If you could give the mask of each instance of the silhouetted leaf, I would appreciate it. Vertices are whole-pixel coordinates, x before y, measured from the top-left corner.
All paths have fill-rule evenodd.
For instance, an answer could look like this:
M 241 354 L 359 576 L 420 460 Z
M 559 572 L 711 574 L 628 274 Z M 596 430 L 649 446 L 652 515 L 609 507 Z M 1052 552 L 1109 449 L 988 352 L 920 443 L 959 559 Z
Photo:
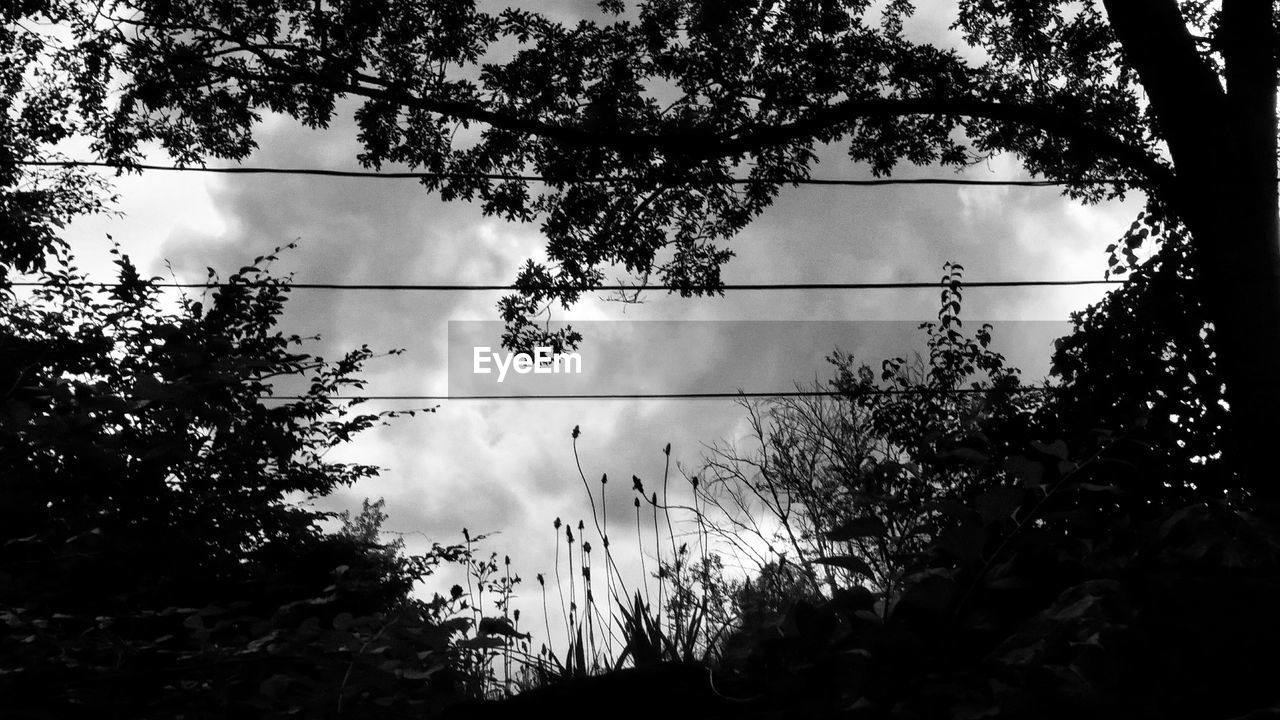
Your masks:
M 815 562 L 836 567 L 839 567 L 870 578 L 874 578 L 874 571 L 868 563 L 860 557 L 845 555 L 843 556 L 825 556 L 817 558 Z
M 501 637 L 491 636 L 478 636 L 480 637 L 468 638 L 459 640 L 454 644 L 458 647 L 466 649 L 492 649 L 505 647 L 506 643 Z
M 1068 456 L 1068 450 L 1066 441 L 1059 439 L 1047 444 L 1033 440 L 1030 445 L 1039 452 L 1060 460 L 1067 460 Z
M 1004 466 L 1006 471 L 1019 479 L 1025 488 L 1036 488 L 1043 484 L 1045 470 L 1043 464 L 1033 459 L 1020 455 L 1016 455 L 1005 460 Z
M 259 689 L 262 694 L 272 699 L 277 699 L 284 694 L 288 687 L 292 684 L 293 680 L 289 675 L 278 673 L 270 677 L 259 685 Z
M 887 532 L 884 522 L 879 518 L 872 516 L 865 516 L 848 521 L 841 524 L 826 533 L 826 537 L 831 541 L 841 542 L 859 538 L 883 536 Z
M 1002 486 L 984 493 L 976 498 L 975 504 L 984 522 L 989 523 L 1009 517 L 1021 504 L 1025 496 L 1025 491 L 1021 488 L 1009 486 Z

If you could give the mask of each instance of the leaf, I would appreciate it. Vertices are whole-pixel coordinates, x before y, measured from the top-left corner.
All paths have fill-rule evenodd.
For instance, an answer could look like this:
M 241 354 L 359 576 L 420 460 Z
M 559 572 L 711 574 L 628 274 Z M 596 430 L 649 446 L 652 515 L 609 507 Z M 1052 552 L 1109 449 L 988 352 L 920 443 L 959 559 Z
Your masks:
M 464 617 L 456 617 L 445 620 L 440 623 L 441 628 L 452 633 L 462 633 L 469 629 L 473 622 L 472 618 Z
M 980 465 L 985 463 L 990 459 L 989 456 L 974 448 L 968 447 L 960 447 L 940 454 L 940 458 L 969 464 Z
M 951 606 L 956 597 L 955 581 L 946 575 L 935 573 L 921 573 L 919 578 L 907 583 L 898 604 L 899 608 L 909 607 L 932 613 L 946 612 Z
M 866 561 L 856 556 L 845 555 L 843 556 L 825 556 L 817 558 L 815 562 L 823 564 L 842 568 L 867 577 L 874 579 L 874 571 Z
M 863 537 L 883 537 L 887 531 L 882 519 L 872 516 L 864 516 L 843 523 L 826 533 L 826 537 L 833 541 L 841 542 Z
M 520 638 L 529 638 L 529 634 L 525 633 L 519 633 L 508 618 L 485 617 L 480 620 L 478 627 L 478 634 L 482 636 L 487 635 L 497 635 Z
M 925 503 L 922 509 L 931 512 L 936 512 L 946 517 L 956 519 L 972 517 L 974 509 L 954 498 L 946 497 L 940 499 Z
M 160 401 L 177 399 L 183 397 L 187 392 L 187 385 L 172 383 L 166 383 L 160 380 L 153 375 L 141 375 L 135 382 L 130 395 L 137 400 L 151 401 L 160 400 Z
M 7 416 L 17 424 L 22 424 L 32 417 L 33 413 L 31 407 L 26 403 L 16 400 L 7 400 L 4 405 L 4 411 Z
M 1055 458 L 1059 460 L 1067 460 L 1068 456 L 1068 449 L 1065 440 L 1059 439 L 1050 444 L 1046 444 L 1038 441 L 1032 441 L 1031 445 L 1036 451 Z
M 962 562 L 969 563 L 977 560 L 981 555 L 986 539 L 986 534 L 982 526 L 976 522 L 966 522 L 961 524 L 948 527 L 939 534 L 936 545 L 938 549 L 951 555 Z
M 259 689 L 262 694 L 272 699 L 278 699 L 285 691 L 292 681 L 288 675 L 282 674 L 275 674 L 260 684 Z
M 978 511 L 984 522 L 988 524 L 1010 517 L 1021 504 L 1025 497 L 1025 491 L 1021 488 L 1010 486 L 1001 486 L 984 493 L 976 498 L 975 503 Z
M 1089 609 L 1095 605 L 1097 598 L 1092 595 L 1087 595 L 1069 604 L 1054 607 L 1046 612 L 1046 616 L 1053 619 L 1061 621 L 1066 621 L 1073 620 L 1085 614 Z
M 585 645 L 583 641 L 582 628 L 583 627 L 579 626 L 576 635 L 576 642 L 573 648 L 571 648 L 571 653 L 574 658 L 576 666 L 574 669 L 574 675 L 585 675 L 587 668 L 585 660 Z
M 421 680 L 429 678 L 440 670 L 443 667 L 438 665 L 425 670 L 400 670 L 396 673 L 398 676 L 408 680 Z
M 1021 455 L 1017 455 L 1007 459 L 1004 464 L 1006 472 L 1020 480 L 1024 488 L 1036 488 L 1043 484 L 1044 476 L 1044 466 L 1039 462 Z
M 269 644 L 281 635 L 280 630 L 271 630 L 267 634 L 252 641 L 246 645 L 246 650 L 250 652 L 256 652 Z
M 505 643 L 500 637 L 492 636 L 480 636 L 482 637 L 468 638 L 457 641 L 455 646 L 466 649 L 491 649 L 504 647 Z

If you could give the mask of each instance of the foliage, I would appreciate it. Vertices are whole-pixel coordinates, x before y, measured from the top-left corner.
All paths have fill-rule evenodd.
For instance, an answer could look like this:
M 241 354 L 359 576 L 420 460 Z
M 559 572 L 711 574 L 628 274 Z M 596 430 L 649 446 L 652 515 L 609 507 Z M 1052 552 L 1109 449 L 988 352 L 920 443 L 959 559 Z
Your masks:
M 1214 322 L 1215 364 L 1230 400 L 1230 440 L 1219 449 L 1256 494 L 1272 495 L 1263 426 L 1280 400 L 1280 385 L 1260 356 L 1280 355 L 1280 239 L 1275 221 L 1275 9 L 1263 3 L 1154 0 L 1100 3 L 955 1 L 952 47 L 939 47 L 910 33 L 913 2 L 869 3 L 864 0 L 601 3 L 599 16 L 570 27 L 523 9 L 484 12 L 469 0 L 411 6 L 383 1 L 346 6 L 290 0 L 246 6 L 229 0 L 119 0 L 91 5 L 61 0 L 37 0 L 9 10 L 7 83 L 16 89 L 27 74 L 37 81 L 10 103 L 9 129 L 22 160 L 41 160 L 51 142 L 73 134 L 92 140 L 94 153 L 113 164 L 134 164 L 147 143 L 159 143 L 182 163 L 247 156 L 262 111 L 285 113 L 314 128 L 329 124 L 343 98 L 355 99 L 363 164 L 401 163 L 433 173 L 425 182 L 448 199 L 478 200 L 486 212 L 519 221 L 539 221 L 548 241 L 545 263 L 528 262 L 516 280 L 520 292 L 500 302 L 508 346 L 573 345 L 580 337 L 570 329 L 550 333 L 533 319 L 555 302 L 572 303 L 614 271 L 644 284 L 657 280 L 686 296 L 717 292 L 730 239 L 771 203 L 785 185 L 807 177 L 825 145 L 839 146 L 880 176 L 902 163 L 965 166 L 999 153 L 1014 154 L 1031 174 L 1064 182 L 1066 194 L 1091 202 L 1140 189 L 1190 242 L 1203 312 Z M 18 216 L 36 209 L 47 231 L 87 196 L 74 178 L 65 194 L 47 183 L 34 195 L 9 192 Z M 36 230 L 15 257 L 23 264 L 37 264 L 51 233 Z M 0 189 L 34 178 L 15 169 L 16 155 L 1 165 Z M 542 192 L 531 189 L 530 174 L 548 179 Z
M 306 546 L 321 515 L 290 502 L 295 496 L 320 495 L 376 473 L 375 467 L 325 462 L 324 452 L 394 413 L 357 414 L 331 396 L 363 383 L 351 375 L 373 354 L 364 347 L 333 363 L 294 350 L 303 339 L 271 331 L 287 294 L 285 282 L 268 278 L 259 265 L 243 268 L 207 304 L 183 297 L 176 311 L 164 310 L 159 288 L 140 278 L 125 256 L 118 256 L 121 286 L 105 297 L 90 289 L 72 266 L 46 274 L 46 282 L 27 303 L 11 295 L 4 303 L 5 411 L 3 468 L 7 479 L 4 526 L 11 538 L 36 537 L 36 546 L 52 553 L 63 542 L 93 533 L 123 544 L 81 563 L 87 581 L 107 598 L 155 572 L 152 566 L 185 568 L 159 582 L 175 597 L 243 575 L 245 563 L 274 547 Z M 303 386 L 296 398 L 271 399 L 290 381 Z M 60 571 L 47 579 L 54 584 L 71 580 Z M 173 543 L 153 543 L 154 538 L 171 536 Z
M 910 32 L 916 3 L 831 0 L 599 3 L 600 15 L 570 27 L 523 8 L 486 13 L 470 0 L 411 5 L 381 0 L 350 5 L 291 0 L 246 5 L 231 0 L 74 2 L 39 0 L 10 11 L 12 63 L 56 68 L 60 80 L 29 104 L 93 139 L 97 156 L 125 166 L 136 161 L 144 144 L 158 142 L 182 163 L 247 156 L 261 111 L 285 113 L 314 128 L 329 124 L 343 99 L 355 100 L 362 164 L 401 163 L 433 174 L 424 183 L 447 199 L 478 200 L 486 213 L 542 225 L 547 262 L 528 262 L 516 278 L 519 292 L 500 301 L 508 346 L 573 345 L 579 338 L 569 329 L 548 334 L 534 319 L 556 301 L 567 305 L 615 271 L 643 285 L 656 280 L 685 296 L 718 292 L 732 237 L 769 206 L 785 185 L 808 177 L 824 146 L 836 146 L 880 176 L 903 163 L 963 167 L 1002 152 L 1016 156 L 1030 174 L 1064 182 L 1066 194 L 1089 203 L 1139 189 L 1185 231 L 1201 282 L 1195 289 L 1214 327 L 1218 370 L 1227 386 L 1231 442 L 1221 449 L 1256 494 L 1272 495 L 1264 426 L 1280 399 L 1280 385 L 1261 358 L 1280 354 L 1280 243 L 1275 182 L 1275 8 L 1263 3 L 1172 0 L 1087 3 L 1040 0 L 1019 3 L 955 0 L 952 46 L 939 46 Z M 47 18 L 62 32 L 29 31 Z M 546 179 L 542 190 L 532 190 L 530 174 Z
M 1063 388 L 1053 406 L 1053 417 L 1046 420 L 1060 436 L 1081 438 L 1098 428 L 1122 429 L 1135 440 L 1141 440 L 1163 456 L 1160 466 L 1182 467 L 1185 486 L 1169 485 L 1170 473 L 1147 481 L 1147 493 L 1187 498 L 1198 488 L 1237 498 L 1222 460 L 1225 448 L 1233 441 L 1228 433 L 1224 392 L 1213 342 L 1214 331 L 1199 295 L 1198 280 L 1185 231 L 1154 206 L 1137 219 L 1122 242 L 1113 247 L 1112 266 L 1127 274 L 1127 282 L 1098 303 L 1074 315 L 1075 332 L 1059 341 L 1054 358 L 1054 370 Z M 1138 263 L 1135 251 L 1155 245 L 1150 258 Z
M 127 73 L 117 106 L 92 108 L 87 123 L 111 161 L 131 161 L 142 142 L 158 141 L 186 163 L 212 156 L 240 159 L 250 150 L 258 111 L 284 112 L 313 127 L 328 124 L 343 96 L 362 101 L 356 113 L 365 164 L 402 163 L 442 174 L 426 183 L 448 198 L 478 198 L 489 213 L 520 220 L 541 219 L 550 266 L 529 262 L 519 277 L 523 293 L 502 303 L 514 338 L 529 330 L 528 315 L 548 300 L 572 301 L 611 268 L 674 286 L 683 295 L 713 292 L 720 286 L 720 268 L 733 254 L 722 243 L 768 206 L 784 184 L 807 176 L 821 145 L 836 142 L 880 176 L 902 162 L 962 166 L 1002 151 L 1016 154 L 1031 173 L 1070 181 L 1069 194 L 1093 201 L 1119 192 L 1099 179 L 1118 177 L 1152 192 L 1164 192 L 1168 166 L 1155 149 L 1162 135 L 1142 102 L 1144 86 L 1111 24 L 1119 9 L 1042 0 L 1014 8 L 973 0 L 958 1 L 953 28 L 964 41 L 948 50 L 915 39 L 906 27 L 915 7 L 909 1 L 875 5 L 858 0 L 698 3 L 674 0 L 602 5 L 600 18 L 565 27 L 539 13 L 513 8 L 490 15 L 466 0 L 411 7 L 384 2 L 329 6 L 294 0 L 250 6 L 219 0 L 182 3 L 118 0 L 67 17 L 82 51 L 100 60 L 77 75 L 91 88 Z M 1212 38 L 1224 31 L 1219 10 L 1202 8 L 1184 15 L 1189 28 L 1211 39 L 1201 58 L 1214 73 L 1226 52 Z M 552 178 L 548 190 L 536 195 L 518 176 L 530 171 Z M 458 138 L 457 128 L 483 123 L 478 143 Z M 729 181 L 743 167 L 751 169 L 745 186 Z M 512 176 L 493 183 L 485 174 Z M 515 53 L 494 52 L 507 43 Z
M 445 198 L 478 199 L 487 213 L 543 224 L 548 264 L 528 263 L 500 308 L 515 346 L 538 337 L 530 316 L 617 271 L 691 295 L 717 291 L 729 239 L 815 164 L 821 146 L 837 145 L 881 175 L 903 162 L 960 166 L 1002 151 L 1016 154 L 1030 173 L 1067 182 L 1067 194 L 1092 202 L 1138 187 L 1153 203 L 1124 244 L 1158 235 L 1165 244 L 1125 290 L 1083 314 L 1057 356 L 1066 387 L 1032 419 L 1012 394 L 1017 378 L 988 347 L 989 331 L 960 333 L 958 286 L 946 288 L 927 363 L 889 365 L 879 379 L 912 395 L 871 394 L 875 375 L 837 356 L 846 401 L 864 414 L 832 438 L 869 433 L 877 443 L 817 475 L 832 488 L 853 488 L 827 509 L 810 500 L 797 547 L 817 550 L 792 578 L 814 579 L 813 563 L 850 570 L 827 576 L 831 592 L 740 630 L 721 668 L 739 688 L 761 689 L 765 714 L 992 717 L 1234 716 L 1274 707 L 1278 543 L 1273 527 L 1219 467 L 1219 454 L 1245 453 L 1244 473 L 1271 481 L 1267 427 L 1280 395 L 1269 364 L 1277 353 L 1274 7 L 1244 2 L 956 2 L 962 46 L 941 50 L 906 33 L 912 2 L 690 2 L 675 0 L 600 4 L 614 19 L 566 27 L 526 10 L 484 14 L 467 0 L 423 4 L 118 0 L 104 3 L 34 0 L 0 10 L 0 206 L 3 272 L 52 270 L 31 304 L 5 294 L 0 339 L 0 488 L 0 689 L 17 717 L 322 716 L 428 712 L 449 696 L 489 694 L 495 650 L 508 664 L 520 618 L 506 608 L 515 579 L 465 544 L 406 559 L 374 542 L 379 510 L 333 537 L 318 532 L 319 515 L 292 502 L 368 476 L 373 468 L 325 463 L 322 452 L 386 417 L 358 414 L 331 401 L 371 354 L 363 348 L 332 364 L 293 349 L 301 339 L 273 332 L 285 287 L 250 265 L 208 305 L 185 299 L 172 311 L 121 257 L 122 286 L 107 298 L 79 286 L 56 231 L 69 217 L 103 207 L 85 175 L 19 168 L 64 139 L 88 139 L 97 157 L 128 166 L 154 141 L 183 163 L 247 156 L 261 111 L 283 112 L 315 127 L 329 123 L 341 98 L 356 97 L 363 163 L 422 167 Z M 726 592 L 708 548 L 678 550 L 668 515 L 669 563 L 659 563 L 657 609 L 613 584 L 606 523 L 596 526 L 605 551 L 605 602 L 596 601 L 584 524 L 570 550 L 569 653 L 557 672 L 606 668 L 596 653 L 621 613 L 634 662 L 711 656 L 726 603 L 747 617 L 750 591 Z M 436 563 L 463 561 L 478 585 L 423 604 L 403 594 Z M 786 483 L 807 481 L 797 460 L 827 451 L 818 443 L 780 442 Z M 946 394 L 976 370 L 989 373 L 982 404 Z M 674 509 L 664 491 L 646 496 L 660 559 L 658 512 Z M 304 386 L 291 402 L 263 399 L 291 378 Z M 1141 357 L 1132 391 L 1107 377 Z M 696 492 L 693 512 L 705 543 L 709 517 Z M 502 617 L 484 615 L 485 592 L 501 598 Z M 545 192 L 531 193 L 527 172 L 548 178 Z M 892 547 L 892 568 L 866 559 Z
M 1004 471 L 988 461 L 1017 439 L 1006 430 L 1029 421 L 1041 401 L 1039 389 L 1021 385 L 1018 370 L 1005 365 L 1003 356 L 991 349 L 993 327 L 986 325 L 966 335 L 961 318 L 962 267 L 949 264 L 944 276 L 938 322 L 922 323 L 928 357 L 886 359 L 879 374 L 839 350 L 830 357 L 835 378 L 812 390 L 834 394 L 743 403 L 751 420 L 753 453 L 744 453 L 731 446 L 715 446 L 702 468 L 704 506 L 718 511 L 711 522 L 727 531 L 717 534 L 756 564 L 757 568 L 795 566 L 797 592 L 830 594 L 842 588 L 865 584 L 885 599 L 896 595 L 904 571 L 935 534 L 937 504 L 969 498 L 997 484 Z M 765 548 L 763 553 L 750 543 L 752 537 Z
M 1089 459 L 1020 456 L 1048 476 L 1065 462 L 1075 467 L 1048 485 L 1031 485 L 1007 512 L 984 512 L 982 503 L 954 504 L 944 513 L 952 531 L 938 535 L 925 558 L 904 581 L 905 591 L 887 616 L 875 611 L 876 596 L 858 587 L 841 591 L 825 603 L 797 603 L 783 622 L 756 632 L 752 648 L 733 670 L 743 686 L 760 688 L 770 704 L 812 717 L 838 716 L 855 709 L 859 716 L 905 718 L 958 717 L 1036 718 L 1170 716 L 1234 717 L 1271 707 L 1277 700 L 1267 680 L 1277 669 L 1273 655 L 1257 654 L 1278 629 L 1270 606 L 1278 597 L 1276 536 L 1253 517 L 1217 503 L 1149 507 L 1145 513 L 1105 511 L 1088 498 L 1114 492 L 1098 482 L 1107 465 L 1102 455 Z
M 805 585 L 804 565 L 793 565 L 792 596 L 781 613 L 748 617 L 730 638 L 719 666 L 723 687 L 757 694 L 756 713 L 791 712 L 808 717 L 977 718 L 1237 716 L 1274 711 L 1277 699 L 1267 680 L 1280 665 L 1255 657 L 1280 628 L 1268 607 L 1280 596 L 1280 536 L 1240 498 L 1225 498 L 1186 445 L 1167 445 L 1157 433 L 1171 431 L 1203 443 L 1204 414 L 1180 423 L 1167 409 L 1196 396 L 1194 388 L 1178 382 L 1182 366 L 1172 362 L 1166 376 L 1153 364 L 1138 373 L 1147 382 L 1132 389 L 1133 397 L 1159 397 L 1155 405 L 1100 406 L 1096 399 L 1108 363 L 1079 362 L 1061 388 L 1039 401 L 1007 402 L 1018 378 L 992 354 L 986 367 L 1002 380 L 981 394 L 997 401 L 977 405 L 973 396 L 930 395 L 983 366 L 988 342 L 962 340 L 956 317 L 925 328 L 935 349 L 920 373 L 904 378 L 900 361 L 888 361 L 881 379 L 918 394 L 871 395 L 872 373 L 845 365 L 840 377 L 853 392 L 839 399 L 859 411 L 813 413 L 813 404 L 785 403 L 774 409 L 789 420 L 762 447 L 794 452 L 789 462 L 744 458 L 781 523 L 808 524 L 798 557 L 823 555 L 822 540 L 853 540 L 840 564 L 856 572 L 829 580 L 827 594 L 796 597 Z M 1122 313 L 1135 296 L 1121 291 L 1090 311 L 1062 347 L 1095 354 L 1112 350 L 1088 341 L 1115 332 L 1120 351 L 1157 337 L 1189 358 L 1204 357 L 1185 337 L 1200 330 L 1193 313 Z M 866 512 L 862 493 L 840 494 L 841 482 L 856 487 L 858 478 L 828 447 L 839 437 L 851 456 L 880 450 L 889 463 L 913 466 L 889 485 L 905 502 Z M 884 546 L 904 513 L 919 519 L 917 543 L 896 557 L 901 573 L 891 594 L 874 582 Z M 1136 272 L 1159 275 L 1170 260 L 1167 248 Z M 947 367 L 961 369 L 947 385 L 932 385 Z M 1124 421 L 1126 408 L 1142 412 L 1147 422 Z M 721 475 L 729 483 L 744 483 L 744 472 Z M 857 465 L 875 479 L 876 462 Z M 952 308 L 944 291 L 943 315 Z
M 836 353 L 835 397 L 776 400 L 768 406 L 770 425 L 764 425 L 759 404 L 746 403 L 754 421 L 761 455 L 743 457 L 723 447 L 689 483 L 693 502 L 686 506 L 671 498 L 664 474 L 661 497 L 633 476 L 638 549 L 656 561 L 656 572 L 631 594 L 613 597 L 614 611 L 625 643 L 616 654 L 599 639 L 608 623 L 591 594 L 587 532 L 592 524 L 606 538 L 603 518 L 572 528 L 555 523 L 570 558 L 580 558 L 581 581 L 570 567 L 565 661 L 545 652 L 556 671 L 541 679 L 551 683 L 622 668 L 697 662 L 724 671 L 726 680 L 745 680 L 753 672 L 773 672 L 757 666 L 761 638 L 784 630 L 786 613 L 798 602 L 823 603 L 869 584 L 876 614 L 887 619 L 911 573 L 916 572 L 936 541 L 948 548 L 958 539 L 946 513 L 972 499 L 985 517 L 1007 512 L 1023 500 L 1002 486 L 1007 471 L 988 456 L 1005 451 L 1004 444 L 986 438 L 983 431 L 1029 421 L 1039 401 L 1018 396 L 1019 376 L 992 348 L 989 325 L 967 337 L 961 319 L 961 267 L 947 266 L 938 323 L 922 323 L 930 358 L 913 365 L 899 358 L 884 363 L 881 388 L 868 367 L 853 370 L 853 358 Z M 726 576 L 723 551 L 757 564 L 745 578 Z M 674 511 L 687 515 L 695 531 L 678 535 L 670 520 Z M 592 507 L 603 502 L 608 485 L 603 477 Z M 753 533 L 768 551 L 753 548 Z M 655 594 L 647 580 L 658 580 Z M 626 588 L 619 576 L 613 587 Z
M 734 605 L 738 583 L 725 577 L 722 558 L 711 550 L 705 528 L 699 528 L 696 541 L 678 543 L 672 520 L 673 511 L 692 510 L 675 504 L 669 494 L 670 448 L 662 450 L 666 462 L 660 498 L 658 491 L 646 495 L 643 480 L 633 475 L 636 547 L 644 574 L 630 587 L 617 563 L 615 546 L 610 540 L 609 527 L 618 532 L 616 519 L 611 527 L 605 511 L 609 478 L 601 476 L 597 496 L 578 462 L 577 467 L 592 504 L 592 523 L 579 520 L 576 526 L 554 519 L 556 550 L 554 575 L 537 574 L 543 609 L 545 636 L 537 655 L 512 653 L 520 667 L 515 675 L 506 667 L 503 685 L 509 692 L 512 682 L 520 689 L 540 688 L 634 668 L 715 663 L 725 637 L 735 624 Z M 582 432 L 576 426 L 572 433 L 577 461 L 577 441 Z M 529 643 L 530 636 L 513 633 L 509 637 Z M 562 641 L 552 630 L 553 621 L 562 628 Z M 594 554 L 597 548 L 603 548 L 603 562 Z M 645 568 L 646 557 L 653 563 L 651 571 Z
M 363 384 L 355 375 L 373 352 L 363 347 L 331 363 L 297 349 L 304 339 L 274 330 L 287 295 L 287 283 L 266 273 L 269 255 L 242 269 L 204 302 L 186 296 L 173 303 L 117 253 L 121 285 L 108 293 L 90 288 L 64 254 L 55 253 L 56 266 L 27 300 L 7 291 L 0 309 L 3 402 L 0 422 L 0 646 L 0 690 L 13 717 L 224 717 L 229 714 L 274 717 L 301 712 L 316 717 L 438 705 L 454 693 L 448 667 L 452 639 L 469 625 L 451 618 L 457 600 L 414 601 L 407 593 L 438 564 L 461 560 L 466 548 L 435 546 L 427 555 L 406 557 L 379 543 L 380 505 L 369 508 L 337 535 L 320 532 L 324 514 L 300 503 L 375 474 L 375 467 L 326 461 L 325 452 L 398 413 L 361 414 L 334 396 Z
M 22 168 L 17 163 L 45 155 L 48 147 L 74 135 L 79 130 L 71 111 L 77 102 L 89 105 L 102 102 L 98 89 L 77 82 L 88 72 L 93 59 L 73 53 L 49 54 L 45 33 L 31 27 L 41 3 L 9 3 L 0 9 L 0 238 L 0 286 L 7 286 L 11 271 L 28 272 L 42 269 L 52 248 L 66 248 L 57 231 L 73 217 L 105 209 L 104 183 L 95 175 L 82 169 Z M 52 19 L 64 18 L 58 11 L 51 11 Z
M 876 559 L 866 549 L 887 538 L 897 513 L 920 517 L 918 542 L 898 559 L 901 570 L 894 593 L 867 586 L 864 573 L 837 576 L 821 594 L 809 567 L 776 557 L 745 582 L 726 579 L 716 553 L 676 546 L 675 534 L 657 515 L 679 510 L 695 516 L 699 543 L 744 532 L 742 524 L 718 527 L 704 480 L 692 506 L 681 506 L 633 481 L 642 549 L 641 497 L 652 510 L 660 596 L 671 599 L 656 606 L 638 591 L 618 608 L 628 641 L 617 663 L 576 660 L 582 671 L 541 677 L 547 688 L 531 691 L 514 703 L 477 708 L 479 718 L 512 711 L 553 712 L 570 702 L 610 704 L 610 697 L 645 697 L 652 672 L 677 672 L 690 658 L 708 666 L 710 680 L 666 693 L 671 707 L 706 705 L 706 713 L 724 717 L 1013 718 L 1242 717 L 1274 711 L 1278 702 L 1270 680 L 1280 667 L 1268 644 L 1280 630 L 1271 608 L 1280 597 L 1280 539 L 1273 525 L 1195 483 L 1204 468 L 1148 442 L 1138 422 L 1053 438 L 1055 413 L 1083 412 L 1090 388 L 1073 383 L 1041 400 L 1020 399 L 1017 373 L 991 350 L 989 327 L 968 338 L 959 322 L 959 278 L 949 273 L 939 323 L 921 326 L 936 352 L 907 374 L 908 362 L 886 362 L 880 380 L 912 393 L 872 395 L 873 375 L 846 362 L 839 377 L 862 379 L 835 401 L 850 406 L 791 426 L 793 441 L 812 428 L 811 445 L 777 443 L 793 451 L 873 438 L 863 469 L 874 480 L 878 463 L 916 467 L 888 486 L 903 497 L 900 507 L 866 511 L 853 493 L 830 501 L 838 526 L 815 520 L 812 538 L 849 543 L 842 557 Z M 804 467 L 851 482 L 858 477 L 826 456 L 806 463 L 793 454 L 790 469 Z M 1141 481 L 1154 475 L 1179 492 L 1154 492 Z M 858 417 L 858 433 L 819 425 Z M 943 394 L 977 381 L 979 393 Z M 775 407 L 795 420 L 805 407 Z M 748 457 L 751 469 L 778 466 Z M 592 651 L 579 631 L 576 648 Z M 668 540 L 674 553 L 661 561 Z

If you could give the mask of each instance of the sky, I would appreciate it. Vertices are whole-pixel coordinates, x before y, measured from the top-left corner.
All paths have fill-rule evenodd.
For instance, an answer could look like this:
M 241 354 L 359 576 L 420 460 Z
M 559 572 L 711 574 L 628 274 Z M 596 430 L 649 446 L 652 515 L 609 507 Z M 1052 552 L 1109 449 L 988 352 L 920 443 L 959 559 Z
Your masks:
M 389 530 L 404 533 L 410 551 L 424 549 L 429 541 L 458 542 L 463 528 L 493 535 L 483 547 L 511 558 L 528 602 L 537 603 L 534 574 L 552 572 L 553 519 L 590 521 L 589 505 L 575 461 L 573 427 L 583 473 L 594 482 L 607 472 L 609 517 L 633 517 L 630 476 L 660 482 L 670 442 L 672 467 L 696 471 L 709 444 L 744 442 L 748 429 L 743 408 L 728 400 L 490 400 L 440 401 L 438 410 L 370 431 L 330 457 L 379 465 L 383 475 L 319 501 L 321 509 L 359 509 L 361 498 L 385 498 Z M 543 241 L 536 227 L 485 218 L 475 204 L 442 202 L 413 181 L 151 172 L 118 180 L 120 217 L 79 219 L 67 231 L 85 269 L 108 279 L 104 236 L 109 232 L 147 273 L 199 283 L 210 266 L 224 277 L 270 249 L 297 241 L 275 267 L 300 282 L 506 284 L 528 257 L 541 258 Z M 726 283 L 931 281 L 941 276 L 944 261 L 962 262 L 969 280 L 1102 278 L 1105 267 L 1104 247 L 1120 235 L 1137 211 L 1136 200 L 1087 207 L 1063 198 L 1052 188 L 970 187 L 808 187 L 785 189 L 776 204 L 729 245 L 738 254 L 725 270 Z M 655 391 L 680 391 L 712 377 L 730 388 L 770 390 L 813 380 L 822 362 L 787 365 L 786 353 L 745 352 L 725 336 L 688 336 L 668 346 L 626 342 L 642 321 L 921 321 L 935 318 L 939 293 L 928 290 L 727 293 L 723 298 L 683 299 L 650 292 L 641 305 L 625 305 L 596 296 L 555 317 L 616 327 L 611 337 L 632 361 L 625 373 Z M 322 337 L 310 350 L 329 359 L 365 342 L 375 349 L 404 348 L 403 355 L 375 359 L 365 368 L 369 394 L 446 395 L 449 321 L 496 321 L 499 292 L 330 292 L 295 290 L 282 329 Z M 357 145 L 348 107 L 326 131 L 309 130 L 285 118 L 268 118 L 257 133 L 258 150 L 243 165 L 356 169 Z M 1102 297 L 1102 287 L 970 289 L 965 294 L 964 317 L 991 321 L 999 342 L 1002 325 L 1045 328 Z M 1009 349 L 1032 382 L 1046 374 L 1050 344 L 1044 339 Z M 845 161 L 839 148 L 828 148 L 812 175 L 819 178 L 866 178 L 866 169 Z M 1025 177 L 1014 159 L 998 158 L 965 174 L 990 180 Z M 902 176 L 949 176 L 949 169 L 905 168 Z M 570 16 L 594 3 L 563 3 L 547 7 Z M 406 408 L 436 403 L 383 402 L 369 408 Z M 922 32 L 935 32 L 946 23 L 926 16 Z M 772 379 L 772 388 L 745 387 Z M 589 334 L 583 357 L 595 351 Z

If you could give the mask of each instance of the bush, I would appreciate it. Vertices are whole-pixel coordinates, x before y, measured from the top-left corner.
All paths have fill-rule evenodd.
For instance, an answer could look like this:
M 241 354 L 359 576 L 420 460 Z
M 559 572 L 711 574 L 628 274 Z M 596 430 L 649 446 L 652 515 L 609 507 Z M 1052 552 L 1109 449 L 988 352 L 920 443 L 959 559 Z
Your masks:
M 414 601 L 408 591 L 437 564 L 461 559 L 465 548 L 437 546 L 424 557 L 406 557 L 376 540 L 377 517 L 365 517 L 336 535 L 320 531 L 326 516 L 299 503 L 375 474 L 377 468 L 324 461 L 325 452 L 395 413 L 361 414 L 334 396 L 362 385 L 356 374 L 373 353 L 365 346 L 331 363 L 297 349 L 304 340 L 274 330 L 289 288 L 264 270 L 274 256 L 265 256 L 231 276 L 206 303 L 184 297 L 172 304 L 121 255 L 116 256 L 121 285 L 107 293 L 89 288 L 62 254 L 28 301 L 7 290 L 0 309 L 0 638 L 0 690 L 8 717 L 147 718 L 364 714 L 438 706 L 453 693 L 451 641 L 467 624 L 449 618 L 457 600 Z

